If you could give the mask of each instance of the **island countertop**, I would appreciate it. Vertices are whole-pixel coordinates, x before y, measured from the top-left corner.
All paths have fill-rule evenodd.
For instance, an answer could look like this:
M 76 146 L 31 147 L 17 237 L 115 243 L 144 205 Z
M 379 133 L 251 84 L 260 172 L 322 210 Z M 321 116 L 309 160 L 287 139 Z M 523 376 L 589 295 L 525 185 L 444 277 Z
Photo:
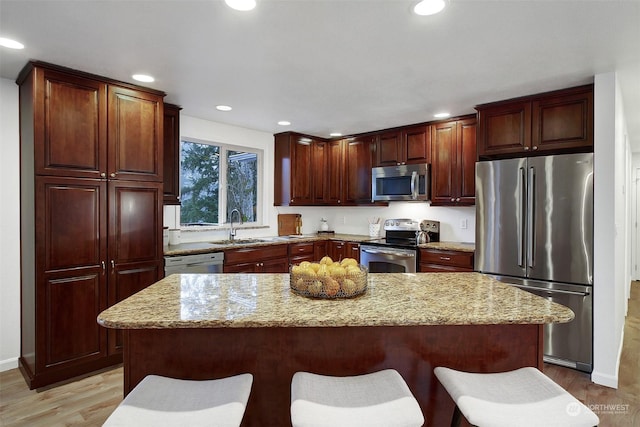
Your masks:
M 108 328 L 125 329 L 228 328 L 382 326 L 475 325 L 506 324 L 539 324 L 571 321 L 575 314 L 568 308 L 503 283 L 481 273 L 379 273 L 369 274 L 366 294 L 350 299 L 336 300 L 312 299 L 295 294 L 289 288 L 289 274 L 178 274 L 169 276 L 102 312 L 98 317 L 98 323 Z

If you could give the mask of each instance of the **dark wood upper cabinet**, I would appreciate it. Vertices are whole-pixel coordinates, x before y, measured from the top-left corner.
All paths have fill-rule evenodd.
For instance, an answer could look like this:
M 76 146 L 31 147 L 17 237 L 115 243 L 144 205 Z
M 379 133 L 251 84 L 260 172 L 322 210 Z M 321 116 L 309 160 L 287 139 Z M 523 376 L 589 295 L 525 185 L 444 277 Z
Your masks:
M 180 204 L 179 196 L 180 192 L 180 115 L 181 107 L 171 104 L 164 103 L 163 138 L 163 166 L 164 198 L 163 202 L 167 205 L 175 205 Z
M 110 178 L 146 181 L 163 181 L 162 170 L 163 162 L 162 158 L 163 134 L 163 102 L 161 96 L 121 87 L 109 85 L 109 94 L 108 135 L 109 141 L 108 160 L 109 168 L 108 174 Z
M 407 161 L 403 158 L 402 151 L 401 131 L 394 131 L 378 134 L 376 137 L 376 149 L 377 157 L 376 166 L 394 166 L 402 164 L 403 161 Z
M 313 175 L 312 170 L 314 141 L 313 137 L 291 132 L 275 134 L 275 142 L 274 157 L 275 161 L 274 170 L 274 205 L 278 206 L 301 205 L 313 205 Z
M 36 68 L 31 70 L 22 89 L 24 94 L 30 98 L 30 102 L 21 104 L 22 115 L 31 123 L 23 123 L 23 128 L 29 127 L 34 144 L 35 173 L 43 175 L 53 175 L 98 178 L 106 176 L 107 166 L 107 85 L 103 82 L 77 76 L 72 76 L 53 70 L 42 68 Z
M 541 94 L 477 106 L 479 122 L 478 131 L 478 157 L 483 158 L 500 158 L 524 155 L 536 155 L 539 151 L 548 154 L 588 151 L 593 151 L 593 84 Z
M 475 205 L 475 171 L 476 149 L 476 117 L 469 117 L 463 119 L 437 123 L 432 126 L 431 185 L 431 202 L 432 206 L 453 205 Z
M 374 136 L 365 136 L 361 137 L 350 138 L 343 140 L 344 148 L 344 164 L 343 187 L 344 193 L 343 198 L 344 204 L 370 204 L 372 196 L 371 170 L 373 166 L 374 158 Z
M 430 163 L 431 147 L 431 142 L 430 127 L 427 125 L 418 125 L 394 130 L 381 133 L 376 136 L 376 166 L 394 166 L 406 164 L 425 163 Z
M 328 150 L 326 160 L 326 165 L 323 174 L 326 180 L 326 190 L 323 198 L 323 202 L 332 205 L 339 205 L 343 204 L 344 194 L 343 195 L 344 159 L 344 145 L 342 140 L 331 140 L 326 142 Z M 318 162 L 313 164 L 317 169 Z

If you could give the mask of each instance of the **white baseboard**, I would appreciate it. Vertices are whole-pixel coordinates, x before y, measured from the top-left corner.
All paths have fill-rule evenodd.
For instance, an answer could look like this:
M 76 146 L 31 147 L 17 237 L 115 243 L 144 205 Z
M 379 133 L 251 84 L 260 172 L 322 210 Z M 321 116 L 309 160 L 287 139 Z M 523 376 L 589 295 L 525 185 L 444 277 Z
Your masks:
M 13 369 L 18 368 L 18 357 L 14 358 L 3 360 L 0 361 L 0 372 L 2 372 Z
M 618 388 L 618 380 L 620 363 L 621 355 L 623 347 L 624 339 L 624 327 L 621 336 L 620 345 L 618 349 L 616 366 L 614 374 L 608 374 L 599 372 L 595 363 L 594 364 L 594 369 L 591 375 L 591 381 L 597 384 L 608 387 L 616 389 Z

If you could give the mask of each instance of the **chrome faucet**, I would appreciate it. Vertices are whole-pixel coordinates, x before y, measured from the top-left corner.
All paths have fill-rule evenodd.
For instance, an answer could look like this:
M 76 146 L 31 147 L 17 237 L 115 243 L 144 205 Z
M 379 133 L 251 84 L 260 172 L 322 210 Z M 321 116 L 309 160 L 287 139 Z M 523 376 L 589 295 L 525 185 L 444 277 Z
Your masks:
M 229 219 L 230 223 L 229 240 L 233 241 L 235 239 L 236 233 L 237 230 L 235 229 L 233 223 L 234 225 L 233 217 L 234 213 L 237 213 L 237 215 L 240 225 L 244 224 L 243 223 L 241 214 L 239 210 L 237 209 L 233 209 L 230 214 Z

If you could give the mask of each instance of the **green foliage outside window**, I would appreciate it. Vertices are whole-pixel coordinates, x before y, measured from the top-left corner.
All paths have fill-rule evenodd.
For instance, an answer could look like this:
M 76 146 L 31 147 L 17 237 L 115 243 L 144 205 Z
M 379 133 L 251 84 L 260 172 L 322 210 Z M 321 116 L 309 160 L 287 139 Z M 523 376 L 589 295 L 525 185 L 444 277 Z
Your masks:
M 257 222 L 258 157 L 257 153 L 227 150 L 222 146 L 186 141 L 182 141 L 181 148 L 181 165 L 180 169 L 181 189 L 181 225 L 215 225 L 228 220 L 232 210 L 237 209 L 241 212 L 243 221 L 250 222 Z M 220 203 L 221 197 L 225 197 L 226 205 L 226 218 L 220 218 Z M 221 174 L 225 174 L 226 182 L 225 191 L 220 192 L 221 184 Z

